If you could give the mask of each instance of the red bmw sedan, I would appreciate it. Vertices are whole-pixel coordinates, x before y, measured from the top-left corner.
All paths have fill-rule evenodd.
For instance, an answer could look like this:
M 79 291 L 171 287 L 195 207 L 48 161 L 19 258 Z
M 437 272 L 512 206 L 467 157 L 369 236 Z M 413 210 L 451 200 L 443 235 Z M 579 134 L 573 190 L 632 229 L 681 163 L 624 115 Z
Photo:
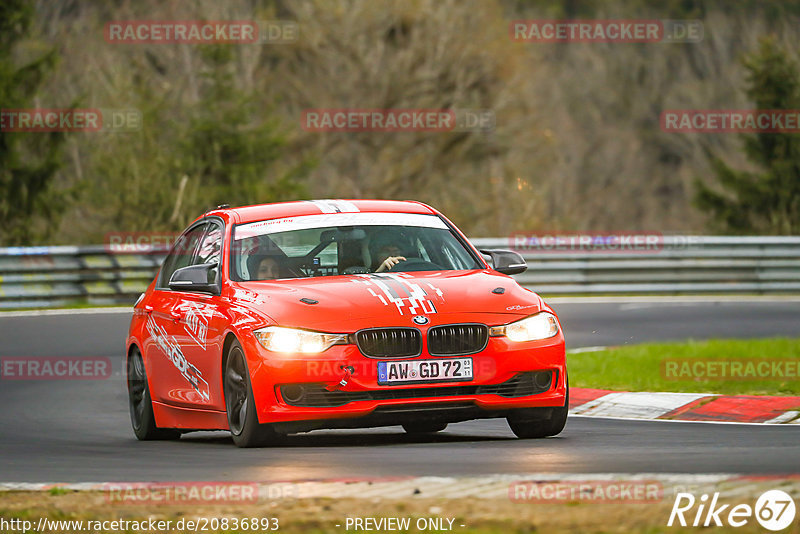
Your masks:
M 476 250 L 456 227 L 437 210 L 417 202 L 365 200 L 321 200 L 214 209 L 195 220 L 177 240 L 156 277 L 136 303 L 127 341 L 127 378 L 132 426 L 138 439 L 173 439 L 193 430 L 228 430 L 239 447 L 275 445 L 287 434 L 325 428 L 351 428 L 400 425 L 409 433 L 441 432 L 450 423 L 483 418 L 506 418 L 512 431 L 520 438 L 540 438 L 561 433 L 567 420 L 568 390 L 564 337 L 557 317 L 538 295 L 522 287 L 509 275 L 523 272 L 527 265 L 517 253 L 501 250 Z

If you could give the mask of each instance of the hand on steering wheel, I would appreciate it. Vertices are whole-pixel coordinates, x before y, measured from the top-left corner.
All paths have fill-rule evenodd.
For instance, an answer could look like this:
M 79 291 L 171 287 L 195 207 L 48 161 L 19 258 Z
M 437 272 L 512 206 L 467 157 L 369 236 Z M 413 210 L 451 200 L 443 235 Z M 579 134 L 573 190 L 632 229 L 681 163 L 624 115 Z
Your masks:
M 390 270 L 396 265 L 402 261 L 406 261 L 406 258 L 401 256 L 392 256 L 387 258 L 386 258 L 376 270 L 375 272 L 382 272 Z

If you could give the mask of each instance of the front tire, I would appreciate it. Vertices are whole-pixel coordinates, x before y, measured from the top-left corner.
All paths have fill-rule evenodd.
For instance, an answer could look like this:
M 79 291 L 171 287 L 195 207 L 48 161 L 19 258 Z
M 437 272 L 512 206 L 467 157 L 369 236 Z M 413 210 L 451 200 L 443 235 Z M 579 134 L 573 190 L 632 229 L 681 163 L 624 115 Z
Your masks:
M 558 435 L 564 429 L 567 419 L 569 407 L 569 385 L 567 376 L 566 392 L 565 403 L 563 407 L 558 407 L 550 409 L 546 408 L 520 409 L 509 415 L 507 419 L 508 424 L 512 431 L 518 438 L 527 439 L 535 439 Z M 551 410 L 549 417 L 543 417 L 539 416 L 542 410 Z
M 239 447 L 244 448 L 261 447 L 278 443 L 283 436 L 275 431 L 271 425 L 259 423 L 256 411 L 250 378 L 245 357 L 239 341 L 234 341 L 229 351 L 224 373 L 224 392 L 228 422 L 234 443 Z
M 142 356 L 138 349 L 133 348 L 127 362 L 127 378 L 129 397 L 129 408 L 132 426 L 137 439 L 142 441 L 155 440 L 171 440 L 180 438 L 180 432 L 173 429 L 163 429 L 156 426 L 145 368 Z

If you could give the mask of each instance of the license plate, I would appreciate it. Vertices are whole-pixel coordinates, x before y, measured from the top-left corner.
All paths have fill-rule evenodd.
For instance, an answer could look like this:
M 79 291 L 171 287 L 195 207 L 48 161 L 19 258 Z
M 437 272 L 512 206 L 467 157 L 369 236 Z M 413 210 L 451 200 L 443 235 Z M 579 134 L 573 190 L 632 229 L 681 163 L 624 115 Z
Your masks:
M 452 359 L 434 359 L 403 361 L 381 361 L 377 363 L 378 375 L 378 384 L 383 385 L 406 383 L 418 383 L 444 381 L 467 381 L 473 378 L 472 358 L 454 358 Z

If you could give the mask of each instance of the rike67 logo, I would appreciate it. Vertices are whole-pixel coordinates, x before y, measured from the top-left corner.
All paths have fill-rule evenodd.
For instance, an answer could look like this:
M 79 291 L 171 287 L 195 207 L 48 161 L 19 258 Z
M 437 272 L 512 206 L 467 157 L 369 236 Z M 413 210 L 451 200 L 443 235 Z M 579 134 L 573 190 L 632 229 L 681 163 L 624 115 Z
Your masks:
M 762 527 L 771 531 L 781 531 L 792 525 L 796 512 L 795 503 L 791 496 L 782 490 L 770 490 L 763 493 L 756 501 L 754 507 L 747 504 L 718 504 L 720 493 L 714 493 L 709 502 L 709 495 L 704 494 L 698 499 L 690 493 L 677 493 L 667 525 L 669 528 L 675 524 L 685 527 L 689 525 L 688 520 L 693 527 L 727 526 L 738 528 L 748 524 L 753 517 Z

